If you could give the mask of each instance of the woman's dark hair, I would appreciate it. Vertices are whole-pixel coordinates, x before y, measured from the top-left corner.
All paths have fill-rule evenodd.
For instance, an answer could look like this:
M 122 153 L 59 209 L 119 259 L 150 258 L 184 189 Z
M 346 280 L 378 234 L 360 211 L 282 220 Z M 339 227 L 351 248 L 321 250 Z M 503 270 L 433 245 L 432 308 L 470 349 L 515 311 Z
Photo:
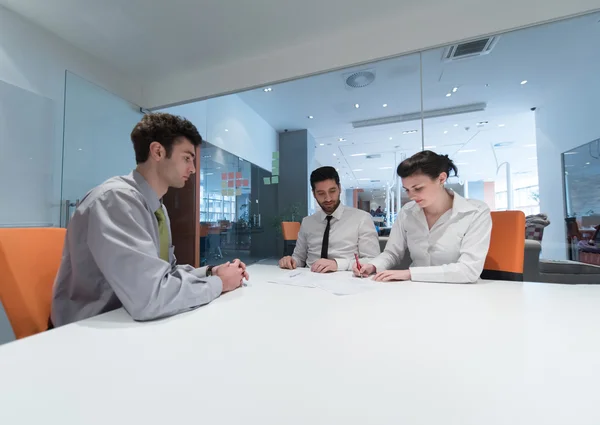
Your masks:
M 397 173 L 399 177 L 403 178 L 417 174 L 423 174 L 428 176 L 432 179 L 436 179 L 442 172 L 446 172 L 449 178 L 452 171 L 456 177 L 458 174 L 458 169 L 451 159 L 449 159 L 448 155 L 440 155 L 434 152 L 426 150 L 416 154 L 400 163 L 397 169 Z

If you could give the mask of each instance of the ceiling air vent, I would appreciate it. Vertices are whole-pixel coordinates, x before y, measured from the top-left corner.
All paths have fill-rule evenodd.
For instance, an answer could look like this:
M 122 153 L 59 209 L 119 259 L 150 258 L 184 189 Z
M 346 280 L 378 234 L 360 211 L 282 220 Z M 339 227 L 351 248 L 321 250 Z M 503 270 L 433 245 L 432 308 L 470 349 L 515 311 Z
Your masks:
M 351 89 L 360 88 L 366 87 L 372 83 L 375 79 L 375 72 L 371 70 L 364 70 L 344 75 L 345 81 L 346 86 Z
M 490 53 L 496 44 L 500 36 L 491 37 L 449 46 L 445 51 L 444 57 L 444 61 L 451 61 L 475 57 L 485 55 Z
M 368 155 L 367 154 L 366 159 L 376 159 L 381 158 L 381 154 L 373 154 L 372 155 Z

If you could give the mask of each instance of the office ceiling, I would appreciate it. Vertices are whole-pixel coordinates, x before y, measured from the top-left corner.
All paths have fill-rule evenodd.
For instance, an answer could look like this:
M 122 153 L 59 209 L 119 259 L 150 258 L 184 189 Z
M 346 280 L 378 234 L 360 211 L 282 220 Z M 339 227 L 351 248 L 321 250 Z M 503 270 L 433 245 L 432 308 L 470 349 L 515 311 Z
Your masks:
M 367 3 L 361 0 L 309 0 L 285 2 L 274 0 L 237 1 L 233 0 L 205 1 L 176 0 L 157 2 L 142 0 L 0 0 L 0 4 L 84 50 L 102 59 L 125 72 L 142 77 L 159 77 L 190 66 L 206 68 L 317 38 L 324 33 L 346 28 L 404 10 L 415 3 L 422 7 L 428 0 L 372 0 Z
M 530 108 L 542 108 L 566 90 L 584 90 L 588 84 L 598 84 L 597 74 L 600 69 L 600 52 L 597 41 L 600 37 L 600 16 L 596 14 L 501 35 L 490 54 L 451 62 L 444 61 L 445 47 L 412 55 L 272 86 L 270 92 L 259 89 L 241 93 L 240 97 L 278 131 L 308 128 L 315 139 L 318 163 L 322 165 L 334 165 L 339 168 L 345 187 L 380 188 L 394 177 L 394 169 L 400 160 L 421 150 L 423 129 L 425 147 L 450 156 L 458 163 L 461 179 L 466 180 L 497 180 L 497 164 L 509 161 L 516 181 L 530 182 L 537 173 L 535 137 L 535 114 Z M 428 111 L 482 103 L 486 106 L 484 111 L 426 119 L 422 130 L 420 120 L 354 129 L 351 122 L 419 112 L 421 107 L 420 84 L 422 60 L 423 110 Z M 350 88 L 344 83 L 349 74 L 366 70 L 375 74 L 375 81 L 363 88 Z M 377 160 L 358 154 L 381 155 Z

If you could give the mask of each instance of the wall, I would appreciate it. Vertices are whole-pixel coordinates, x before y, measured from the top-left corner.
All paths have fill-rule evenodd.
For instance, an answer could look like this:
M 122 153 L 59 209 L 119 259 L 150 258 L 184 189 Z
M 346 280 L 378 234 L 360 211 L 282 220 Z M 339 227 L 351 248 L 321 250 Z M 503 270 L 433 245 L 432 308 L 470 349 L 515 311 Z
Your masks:
M 208 142 L 269 171 L 272 166 L 272 153 L 278 150 L 276 131 L 260 116 L 236 95 L 232 95 L 196 102 L 164 109 L 163 111 L 183 116 L 193 122 L 197 127 L 201 134 Z
M 564 195 L 562 167 L 562 153 L 589 142 L 600 137 L 600 125 L 598 121 L 597 101 L 600 96 L 600 82 L 591 75 L 587 78 L 569 80 L 577 80 L 572 87 L 566 87 L 564 91 L 557 93 L 552 100 L 536 110 L 537 150 L 538 164 L 544 164 L 538 167 L 539 181 L 540 211 L 547 214 L 551 224 L 545 228 L 542 244 L 542 258 L 561 260 L 567 258 Z
M 53 104 L 52 115 L 53 132 L 39 142 L 52 145 L 49 155 L 44 155 L 42 160 L 53 164 L 51 200 L 54 199 L 51 220 L 56 226 L 59 222 L 60 180 L 62 160 L 63 109 L 65 85 L 65 69 L 74 72 L 135 103 L 139 104 L 142 92 L 141 83 L 121 74 L 93 57 L 74 47 L 48 32 L 31 24 L 7 9 L 0 7 L 0 80 L 50 100 Z M 10 182 L 15 191 L 27 190 L 19 187 L 19 178 Z M 28 164 L 27 167 L 35 167 L 35 164 Z
M 290 205 L 297 204 L 299 207 L 301 218 L 309 214 L 309 203 L 312 196 L 309 180 L 312 170 L 308 170 L 308 149 L 310 135 L 307 130 L 299 130 L 297 131 L 284 132 L 279 134 L 280 172 L 281 173 L 278 188 L 278 206 L 280 214 L 284 214 Z
M 541 0 L 507 0 L 503 2 L 492 0 L 458 0 L 451 2 L 429 0 L 422 2 L 411 2 L 403 13 L 349 27 L 321 36 L 314 36 L 279 50 L 267 51 L 260 55 L 241 59 L 210 68 L 202 67 L 178 70 L 168 77 L 157 81 L 149 81 L 144 85 L 148 107 L 157 107 L 210 97 L 326 71 L 429 48 L 492 33 L 502 32 L 577 14 L 600 8 L 599 0 L 574 0 L 570 2 L 549 2 Z

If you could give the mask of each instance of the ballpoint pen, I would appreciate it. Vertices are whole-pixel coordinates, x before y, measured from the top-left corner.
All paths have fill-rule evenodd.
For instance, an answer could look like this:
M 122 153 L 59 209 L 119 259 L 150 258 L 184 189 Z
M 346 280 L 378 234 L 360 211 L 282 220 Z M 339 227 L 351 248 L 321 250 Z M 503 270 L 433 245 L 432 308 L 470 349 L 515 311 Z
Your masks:
M 359 261 L 358 253 L 357 255 L 355 252 L 354 256 L 355 255 L 356 264 L 359 272 L 359 277 L 362 278 L 361 265 Z

